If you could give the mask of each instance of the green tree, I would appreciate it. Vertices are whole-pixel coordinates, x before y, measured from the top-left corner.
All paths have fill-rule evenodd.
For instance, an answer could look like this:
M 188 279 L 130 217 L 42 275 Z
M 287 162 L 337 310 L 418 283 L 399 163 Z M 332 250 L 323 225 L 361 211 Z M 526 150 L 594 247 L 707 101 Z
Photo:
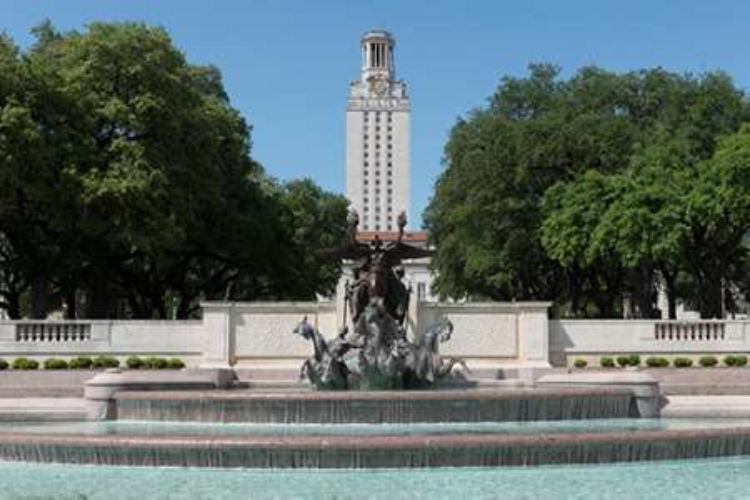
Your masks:
M 216 67 L 191 65 L 163 29 L 136 23 L 94 23 L 81 32 L 58 33 L 48 21 L 33 30 L 38 41 L 23 55 L 7 38 L 0 39 L 0 232 L 4 239 L 0 254 L 3 301 L 14 311 L 26 286 L 31 289 L 32 316 L 41 317 L 64 301 L 69 317 L 188 317 L 195 313 L 201 299 L 247 300 L 280 296 L 309 296 L 329 290 L 336 271 L 300 252 L 300 247 L 322 242 L 345 223 L 346 214 L 339 209 L 341 202 L 309 183 L 280 188 L 251 157 L 250 126 L 231 105 Z M 332 227 L 315 234 L 315 224 Z
M 341 273 L 341 267 L 339 263 L 329 261 L 321 257 L 320 249 L 335 247 L 345 240 L 347 227 L 348 202 L 344 196 L 325 192 L 310 179 L 286 182 L 281 188 L 280 200 L 285 212 L 282 222 L 283 227 L 288 228 L 292 243 L 293 255 L 289 261 L 291 264 L 288 277 L 283 282 L 288 285 L 284 295 L 297 300 L 314 300 L 317 293 L 328 297 L 334 293 Z
M 698 165 L 712 157 L 721 136 L 736 132 L 750 115 L 747 98 L 724 73 L 711 73 L 698 77 L 674 74 L 658 69 L 616 74 L 592 67 L 584 68 L 568 80 L 560 80 L 557 68 L 547 65 L 532 65 L 527 79 L 505 78 L 487 106 L 473 111 L 455 125 L 445 149 L 445 170 L 438 180 L 424 219 L 436 245 L 437 292 L 450 296 L 480 296 L 503 299 L 556 299 L 563 313 L 582 315 L 617 315 L 623 295 L 632 295 L 642 316 L 654 315 L 654 284 L 660 275 L 672 290 L 676 273 L 685 268 L 682 244 L 687 241 L 685 222 L 673 201 L 687 193 L 683 184 L 699 171 Z

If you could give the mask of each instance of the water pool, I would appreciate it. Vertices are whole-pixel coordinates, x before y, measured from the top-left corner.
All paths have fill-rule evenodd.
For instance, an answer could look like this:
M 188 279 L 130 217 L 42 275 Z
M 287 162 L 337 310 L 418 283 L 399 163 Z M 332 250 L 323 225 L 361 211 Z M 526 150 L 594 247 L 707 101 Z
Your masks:
M 264 435 L 284 436 L 307 435 L 373 436 L 386 435 L 392 436 L 462 434 L 520 435 L 578 433 L 582 434 L 648 430 L 693 430 L 697 429 L 750 428 L 750 419 L 691 419 L 687 418 L 661 419 L 623 418 L 556 421 L 498 422 L 467 423 L 463 422 L 408 424 L 259 424 L 132 421 L 104 421 L 38 422 L 34 423 L 18 422 L 0 422 L 0 432 L 12 432 L 42 434 L 128 435 L 143 436 L 241 436 Z
M 251 498 L 255 499 L 324 498 L 357 499 L 431 498 L 518 499 L 598 499 L 746 498 L 750 487 L 750 458 L 734 458 L 585 466 L 550 466 L 530 468 L 487 468 L 331 471 L 310 470 L 278 471 L 228 469 L 103 467 L 0 462 L 0 499 L 138 499 L 206 499 Z

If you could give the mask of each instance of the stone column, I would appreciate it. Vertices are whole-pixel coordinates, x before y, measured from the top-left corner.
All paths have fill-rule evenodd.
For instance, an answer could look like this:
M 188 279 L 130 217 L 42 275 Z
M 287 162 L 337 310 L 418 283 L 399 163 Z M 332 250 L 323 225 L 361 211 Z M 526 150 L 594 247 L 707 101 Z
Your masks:
M 230 368 L 234 364 L 236 327 L 235 308 L 234 303 L 221 302 L 205 302 L 201 304 L 203 311 L 203 359 L 200 368 L 218 368 L 223 369 Z
M 522 366 L 532 368 L 550 368 L 549 357 L 549 327 L 548 310 L 552 303 L 545 302 L 526 302 L 517 304 L 518 351 L 519 359 Z

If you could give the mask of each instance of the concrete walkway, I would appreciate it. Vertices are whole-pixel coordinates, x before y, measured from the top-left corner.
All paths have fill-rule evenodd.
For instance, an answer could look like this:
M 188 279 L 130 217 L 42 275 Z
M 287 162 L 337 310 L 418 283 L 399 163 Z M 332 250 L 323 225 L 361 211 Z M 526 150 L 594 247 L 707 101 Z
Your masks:
M 26 422 L 39 421 L 82 420 L 86 419 L 85 400 L 78 398 L 0 398 L 0 421 L 22 421 Z
M 688 418 L 750 418 L 750 396 L 718 395 L 720 396 L 666 396 L 666 405 L 661 410 L 661 417 Z

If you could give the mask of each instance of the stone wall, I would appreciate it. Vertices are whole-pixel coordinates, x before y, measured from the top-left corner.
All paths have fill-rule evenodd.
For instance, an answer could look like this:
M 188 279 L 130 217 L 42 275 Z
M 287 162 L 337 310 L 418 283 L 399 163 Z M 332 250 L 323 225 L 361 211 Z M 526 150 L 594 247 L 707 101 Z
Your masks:
M 22 356 L 43 360 L 50 357 L 70 358 L 79 355 L 109 354 L 124 360 L 130 355 L 180 357 L 190 366 L 236 367 L 263 370 L 296 370 L 303 359 L 311 354 L 311 345 L 291 331 L 305 317 L 328 338 L 334 337 L 344 325 L 343 303 L 325 302 L 235 303 L 211 302 L 203 304 L 203 320 L 196 321 L 0 321 L 0 357 L 9 360 Z M 406 331 L 412 339 L 421 335 L 430 324 L 444 318 L 454 322 L 453 339 L 441 346 L 442 354 L 466 359 L 472 369 L 540 368 L 550 366 L 571 366 L 576 359 L 585 359 L 590 366 L 598 366 L 600 357 L 634 353 L 643 356 L 689 356 L 695 358 L 709 354 L 719 357 L 727 354 L 750 353 L 750 321 L 565 320 L 547 320 L 548 303 L 493 303 L 489 302 L 441 303 L 412 301 Z
M 196 365 L 202 361 L 204 354 L 204 326 L 202 321 L 5 321 L 0 323 L 0 358 L 10 359 L 25 356 L 41 360 L 52 357 L 68 358 L 80 355 L 94 356 L 104 354 L 115 356 L 123 360 L 132 355 L 146 356 L 151 355 L 181 358 L 191 365 Z
M 571 366 L 576 359 L 585 359 L 590 366 L 598 366 L 601 357 L 624 354 L 638 354 L 642 356 L 663 356 L 669 358 L 680 356 L 695 358 L 705 355 L 723 356 L 727 354 L 750 353 L 750 321 L 716 320 L 657 321 L 653 320 L 550 320 L 549 324 L 550 336 L 550 359 L 554 366 Z

